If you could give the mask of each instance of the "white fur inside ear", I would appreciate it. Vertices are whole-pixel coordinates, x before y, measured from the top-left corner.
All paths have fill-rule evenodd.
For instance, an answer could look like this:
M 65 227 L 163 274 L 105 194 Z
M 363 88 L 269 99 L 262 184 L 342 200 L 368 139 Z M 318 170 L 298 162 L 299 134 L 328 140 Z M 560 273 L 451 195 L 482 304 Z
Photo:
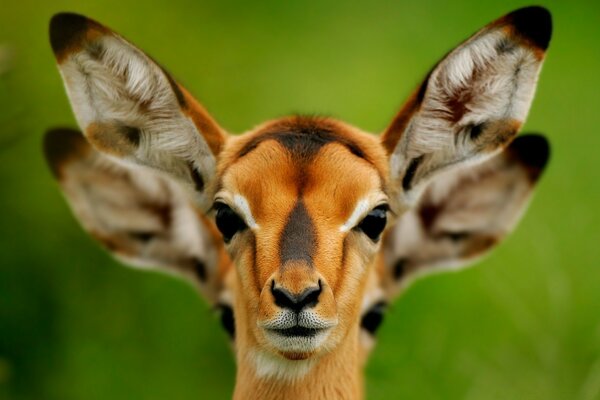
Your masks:
M 472 264 L 487 254 L 506 237 L 515 226 L 526 208 L 534 188 L 530 175 L 523 161 L 516 158 L 514 149 L 510 149 L 481 164 L 440 174 L 430 183 L 418 205 L 404 214 L 387 233 L 383 250 L 387 271 L 386 275 L 388 296 L 396 295 L 418 278 L 434 273 L 460 270 Z M 399 274 L 396 270 L 397 264 L 403 267 Z
M 98 120 L 137 122 L 136 126 L 148 118 L 140 109 L 140 105 L 144 104 L 149 112 L 156 112 L 169 117 L 176 108 L 176 99 L 173 95 L 167 79 L 160 69 L 155 65 L 141 52 L 120 38 L 112 35 L 106 35 L 96 39 L 93 44 L 72 55 L 59 65 L 64 78 L 78 122 L 83 128 Z
M 80 51 L 73 53 L 59 65 L 75 115 L 80 126 L 93 144 L 100 144 L 99 149 L 127 161 L 152 167 L 166 172 L 191 188 L 193 184 L 190 174 L 190 166 L 194 166 L 205 182 L 209 181 L 215 172 L 216 160 L 209 147 L 194 123 L 183 111 L 172 86 L 165 72 L 142 52 L 115 34 L 108 34 L 95 39 Z M 110 127 L 128 129 L 137 135 L 133 152 L 107 139 L 111 134 Z M 202 193 L 195 193 L 201 207 L 206 208 L 209 202 Z M 95 127 L 92 138 L 89 127 Z
M 534 95 L 538 75 L 543 61 L 531 48 L 516 41 L 500 28 L 484 30 L 457 48 L 441 61 L 428 78 L 422 102 L 403 132 L 390 159 L 391 176 L 393 180 L 402 184 L 405 203 L 412 204 L 417 201 L 427 182 L 440 171 L 451 169 L 455 166 L 484 161 L 500 150 L 526 118 Z M 502 45 L 509 42 L 509 49 L 504 51 Z
M 144 167 L 118 164 L 90 148 L 80 158 L 70 161 L 63 166 L 63 177 L 60 182 L 67 200 L 80 223 L 118 259 L 128 266 L 145 270 L 153 270 L 184 279 L 198 289 L 212 303 L 216 302 L 220 285 L 217 274 L 220 256 L 210 231 L 201 220 L 198 211 L 182 186 L 165 175 Z M 202 275 L 198 269 L 199 264 L 202 268 Z

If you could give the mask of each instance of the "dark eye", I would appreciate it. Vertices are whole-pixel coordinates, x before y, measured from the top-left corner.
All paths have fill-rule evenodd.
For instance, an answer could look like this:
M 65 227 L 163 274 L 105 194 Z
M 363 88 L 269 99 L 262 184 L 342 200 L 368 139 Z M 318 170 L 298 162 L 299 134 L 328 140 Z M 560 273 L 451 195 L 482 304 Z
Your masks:
M 386 307 L 386 302 L 379 302 L 372 306 L 363 316 L 361 320 L 361 327 L 372 335 L 374 335 L 380 326 L 383 321 Z
M 225 304 L 221 304 L 217 307 L 220 309 L 220 319 L 222 327 L 224 328 L 229 335 L 232 340 L 235 336 L 235 330 L 234 315 L 232 307 Z
M 224 239 L 225 243 L 228 243 L 236 233 L 248 228 L 240 216 L 233 211 L 227 204 L 217 202 L 214 207 L 216 210 L 216 224 Z
M 377 207 L 370 211 L 366 217 L 356 226 L 356 230 L 357 229 L 365 233 L 371 240 L 376 241 L 378 240 L 386 225 L 387 219 L 387 212 L 389 208 L 387 205 L 382 205 Z

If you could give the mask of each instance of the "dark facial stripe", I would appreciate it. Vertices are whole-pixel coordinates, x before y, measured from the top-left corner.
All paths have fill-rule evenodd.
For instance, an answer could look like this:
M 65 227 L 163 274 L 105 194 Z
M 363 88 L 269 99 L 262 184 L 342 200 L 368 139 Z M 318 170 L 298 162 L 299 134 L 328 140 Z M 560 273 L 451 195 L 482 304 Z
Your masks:
M 282 266 L 291 261 L 303 261 L 312 266 L 314 254 L 316 250 L 316 232 L 312 221 L 302 200 L 299 200 L 290 214 L 281 236 L 280 243 L 280 261 Z

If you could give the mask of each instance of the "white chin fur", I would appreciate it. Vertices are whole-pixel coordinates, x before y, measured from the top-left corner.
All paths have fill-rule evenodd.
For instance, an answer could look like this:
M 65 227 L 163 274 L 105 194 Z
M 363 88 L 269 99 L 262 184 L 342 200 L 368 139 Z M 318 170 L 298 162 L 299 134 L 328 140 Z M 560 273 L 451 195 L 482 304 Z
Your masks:
M 311 370 L 318 360 L 314 358 L 303 360 L 291 360 L 260 350 L 253 350 L 248 353 L 251 364 L 255 366 L 256 375 L 260 378 L 272 378 L 277 380 L 294 381 L 301 379 Z

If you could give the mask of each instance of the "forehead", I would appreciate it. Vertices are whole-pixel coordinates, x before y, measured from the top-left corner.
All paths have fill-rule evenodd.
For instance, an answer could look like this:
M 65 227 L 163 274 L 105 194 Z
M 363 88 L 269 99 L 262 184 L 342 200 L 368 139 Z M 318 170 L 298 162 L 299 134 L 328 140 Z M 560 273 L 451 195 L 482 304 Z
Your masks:
M 290 203 L 301 197 L 305 203 L 311 203 L 314 209 L 332 215 L 350 213 L 358 201 L 367 195 L 384 194 L 387 173 L 384 153 L 376 138 L 339 122 L 328 119 L 293 117 L 269 123 L 243 136 L 234 138 L 224 152 L 219 171 L 221 189 L 243 195 L 248 201 L 257 217 L 266 212 L 265 207 L 289 208 Z

